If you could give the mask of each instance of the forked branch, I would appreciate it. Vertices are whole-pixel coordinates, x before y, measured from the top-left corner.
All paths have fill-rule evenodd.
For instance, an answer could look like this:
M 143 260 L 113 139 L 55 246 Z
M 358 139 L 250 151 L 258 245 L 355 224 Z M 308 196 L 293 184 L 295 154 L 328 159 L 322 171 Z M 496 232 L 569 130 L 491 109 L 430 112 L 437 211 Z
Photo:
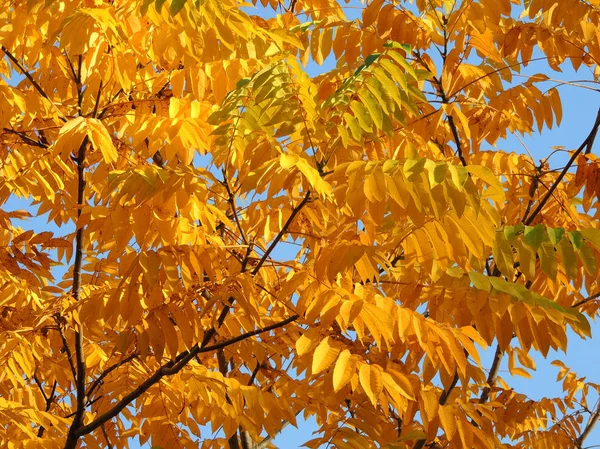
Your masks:
M 197 344 L 188 351 L 182 353 L 173 361 L 167 362 L 145 381 L 115 404 L 111 409 L 88 424 L 77 429 L 74 433 L 79 437 L 91 433 L 105 423 L 117 416 L 124 409 L 164 377 L 176 374 L 180 371 L 195 357 L 201 353 L 216 351 L 241 341 L 266 332 L 282 327 L 295 321 L 300 317 L 298 315 L 294 315 L 286 319 L 271 325 L 245 333 L 233 338 L 210 346 L 206 346 Z

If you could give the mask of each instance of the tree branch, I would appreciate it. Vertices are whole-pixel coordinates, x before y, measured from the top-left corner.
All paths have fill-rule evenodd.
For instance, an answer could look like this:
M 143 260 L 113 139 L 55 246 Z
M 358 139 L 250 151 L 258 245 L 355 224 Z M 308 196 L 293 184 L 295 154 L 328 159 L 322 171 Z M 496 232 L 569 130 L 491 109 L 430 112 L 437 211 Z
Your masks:
M 107 449 L 113 449 L 113 445 L 111 443 L 109 439 L 108 434 L 105 427 L 105 424 L 102 424 L 101 427 L 102 432 L 107 444 Z
M 443 391 L 437 403 L 441 406 L 445 405 L 450 395 L 456 386 L 458 382 L 459 378 L 458 372 L 456 372 L 450 385 L 447 390 Z M 413 449 L 422 449 L 428 439 L 424 438 L 418 440 L 413 447 Z
M 482 404 L 486 402 L 489 398 L 491 390 L 495 384 L 497 379 L 501 361 L 504 355 L 504 351 L 500 347 L 498 343 L 494 356 L 494 357 L 486 383 L 488 385 L 483 389 L 479 399 L 479 403 Z
M 467 163 L 463 155 L 462 147 L 460 139 L 456 125 L 452 116 L 448 115 L 447 117 L 449 126 L 450 126 L 457 148 L 457 155 L 459 158 L 463 166 L 467 167 Z
M 228 195 L 227 201 L 228 201 L 235 222 L 243 242 L 245 245 L 249 245 L 249 242 L 241 226 L 237 212 L 234 195 L 231 190 L 228 182 L 224 172 L 224 179 L 223 184 L 225 188 Z
M 45 410 L 47 413 L 50 409 L 54 400 L 55 395 L 58 382 L 59 381 L 55 380 L 52 387 L 51 392 L 49 396 L 46 395 L 41 383 L 35 374 L 34 374 L 33 378 L 35 382 L 40 390 L 46 404 L 45 406 Z M 40 438 L 43 436 L 45 430 L 45 426 L 40 426 L 38 430 L 37 437 Z
M 71 424 L 64 449 L 75 449 L 79 437 L 75 431 L 82 425 L 87 401 L 86 396 L 86 370 L 83 346 L 83 332 L 82 325 L 78 324 L 78 329 L 75 333 L 76 379 L 76 394 L 77 402 L 75 415 Z M 86 151 L 89 140 L 87 135 L 83 140 L 79 148 L 76 161 L 78 177 L 77 180 L 78 185 L 77 198 L 77 219 L 81 216 L 82 207 L 85 202 L 85 163 Z M 78 227 L 76 232 L 75 251 L 75 257 L 73 269 L 73 277 L 72 296 L 77 303 L 80 298 L 81 274 L 83 255 L 83 227 Z M 78 82 L 78 91 L 81 86 Z M 80 102 L 83 96 L 79 95 Z
M 25 133 L 4 127 L 3 131 L 19 136 L 23 142 L 24 143 L 29 145 L 46 149 L 48 146 L 27 136 Z
M 583 431 L 580 436 L 576 440 L 576 445 L 578 449 L 583 449 L 583 445 L 587 437 L 588 437 L 600 418 L 600 406 L 599 404 L 596 410 L 590 417 Z
M 286 232 L 287 234 L 287 229 L 291 224 L 295 217 L 309 200 L 311 195 L 310 189 L 306 194 L 302 201 L 293 209 L 290 216 L 264 254 L 252 271 L 252 275 L 256 275 L 269 256 L 281 239 Z
M 50 103 L 59 114 L 60 118 L 64 123 L 68 120 L 64 116 L 64 115 L 46 93 L 39 84 L 32 76 L 14 56 L 8 49 L 1 44 L 0 48 L 5 54 L 18 68 L 25 77 L 31 82 L 33 86 L 43 98 L 50 102 Z
M 534 211 L 527 219 L 523 221 L 525 225 L 529 225 L 541 211 L 549 199 L 577 158 L 582 151 L 586 148 L 586 154 L 590 151 L 595 139 L 597 131 L 600 126 L 600 109 L 599 109 L 594 123 L 592 129 L 586 138 L 573 154 L 561 172 L 544 197 L 540 202 Z
M 75 430 L 75 434 L 79 437 L 90 433 L 119 414 L 119 413 L 161 379 L 166 376 L 174 375 L 183 369 L 193 358 L 199 354 L 213 351 L 221 349 L 246 339 L 284 326 L 297 320 L 300 316 L 294 315 L 282 321 L 244 334 L 239 336 L 210 346 L 196 345 L 188 351 L 182 353 L 175 359 L 178 361 L 170 361 L 163 365 L 151 376 L 145 381 L 115 404 L 113 408 L 101 415 L 90 423 Z
M 74 380 L 76 381 L 77 377 L 76 367 L 75 366 L 70 348 L 69 348 L 67 340 L 63 332 L 60 321 L 61 319 L 60 315 L 55 315 L 55 319 L 57 323 L 57 326 L 60 337 L 63 344 L 63 351 L 67 354 L 67 358 L 73 375 Z
M 109 367 L 103 371 L 97 379 L 93 381 L 87 391 L 86 395 L 89 399 L 94 392 L 102 383 L 103 379 L 109 375 L 114 370 L 136 358 L 137 358 L 138 354 L 137 353 L 133 353 L 114 364 Z
M 600 297 L 600 292 L 599 292 L 584 299 L 572 305 L 573 308 L 577 308 L 591 301 Z
M 93 119 L 94 118 L 97 118 L 98 113 L 99 103 L 102 91 L 103 85 L 103 83 L 101 79 L 99 85 L 99 86 L 94 107 L 92 114 Z

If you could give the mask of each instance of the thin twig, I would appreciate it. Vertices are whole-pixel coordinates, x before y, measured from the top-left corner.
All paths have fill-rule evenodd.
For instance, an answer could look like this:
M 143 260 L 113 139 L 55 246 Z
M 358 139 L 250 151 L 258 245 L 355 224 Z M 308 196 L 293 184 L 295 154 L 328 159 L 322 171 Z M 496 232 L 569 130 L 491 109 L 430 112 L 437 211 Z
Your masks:
M 23 142 L 29 145 L 38 147 L 46 149 L 48 146 L 27 136 L 25 133 L 4 127 L 3 130 L 9 133 L 14 134 L 20 137 Z
M 60 319 L 61 319 L 59 315 L 56 315 L 55 318 L 57 325 L 60 337 L 63 344 L 62 350 L 67 354 L 67 358 L 75 381 L 77 378 L 77 374 L 75 365 L 73 361 L 73 357 L 66 338 L 62 329 Z
M 97 118 L 98 113 L 98 109 L 101 95 L 103 84 L 102 80 L 100 80 L 99 86 L 94 107 L 92 114 L 93 119 L 94 118 Z
M 101 427 L 102 432 L 107 444 L 107 448 L 109 449 L 113 449 L 113 445 L 110 442 L 107 431 L 106 432 L 105 424 L 102 424 Z
M 590 434 L 597 423 L 600 417 L 600 404 L 593 414 L 592 414 L 580 436 L 577 438 L 576 443 L 578 449 L 583 449 L 583 444 L 587 438 Z
M 273 241 L 269 246 L 262 257 L 252 271 L 252 275 L 256 275 L 271 253 L 284 235 L 291 224 L 295 217 L 309 200 L 311 195 L 310 189 L 306 194 L 302 201 L 292 210 L 290 216 Z
M 102 383 L 105 378 L 113 371 L 117 369 L 121 366 L 127 363 L 136 358 L 137 358 L 138 354 L 137 353 L 133 353 L 107 368 L 103 371 L 97 379 L 93 381 L 87 391 L 86 395 L 89 399 L 94 392 Z
M 55 380 L 52 387 L 51 392 L 49 396 L 46 395 L 41 383 L 35 374 L 34 374 L 33 378 L 35 382 L 38 386 L 45 401 L 45 412 L 49 411 L 54 401 L 56 390 L 58 384 L 58 380 Z M 45 426 L 40 426 L 38 430 L 37 437 L 40 438 L 43 436 L 45 430 Z
M 579 301 L 572 305 L 573 308 L 577 308 L 591 301 L 600 297 L 600 292 Z
M 249 242 L 242 228 L 237 212 L 237 208 L 235 203 L 235 199 L 234 195 L 231 190 L 225 172 L 223 172 L 224 178 L 223 185 L 225 188 L 228 195 L 227 200 L 230 206 L 233 217 L 243 242 L 245 245 L 249 245 Z

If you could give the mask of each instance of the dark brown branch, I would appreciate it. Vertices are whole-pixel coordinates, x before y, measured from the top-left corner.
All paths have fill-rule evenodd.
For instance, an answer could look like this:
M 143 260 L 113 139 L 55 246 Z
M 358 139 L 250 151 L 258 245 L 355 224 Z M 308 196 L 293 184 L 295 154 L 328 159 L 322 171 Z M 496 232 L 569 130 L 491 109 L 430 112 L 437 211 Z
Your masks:
M 451 383 L 451 384 L 448 389 L 443 391 L 438 401 L 441 406 L 445 405 L 450 395 L 456 386 L 458 382 L 459 378 L 458 372 L 456 372 Z
M 456 144 L 456 154 L 459 158 L 462 165 L 466 167 L 467 163 L 464 157 L 462 145 L 456 124 L 452 115 L 447 115 L 448 122 L 454 139 Z M 435 75 L 432 79 L 442 103 L 443 104 L 449 104 L 449 98 L 444 90 L 441 78 L 438 79 Z M 417 60 L 427 71 L 431 72 L 431 71 L 428 65 L 416 51 L 414 55 Z M 445 52 L 442 55 L 445 63 Z
M 85 359 L 83 347 L 83 339 L 82 324 L 75 333 L 76 381 L 76 396 L 77 400 L 75 416 L 69 429 L 67 440 L 65 445 L 65 449 L 75 449 L 79 437 L 75 432 L 82 424 L 87 400 L 86 395 L 86 372 Z M 85 202 L 85 163 L 86 151 L 89 139 L 86 135 L 79 148 L 76 161 L 78 177 L 77 206 L 77 218 L 81 216 L 82 207 Z M 83 256 L 83 227 L 78 227 L 76 232 L 75 251 L 75 257 L 73 269 L 73 278 L 72 295 L 75 301 L 79 301 L 80 297 L 81 275 Z M 78 90 L 80 90 L 80 85 L 78 82 Z M 83 96 L 79 95 L 80 101 Z
M 92 115 L 93 118 L 97 118 L 99 105 L 101 95 L 103 86 L 103 83 L 101 79 L 100 81 L 98 91 L 96 97 L 96 99 L 93 110 Z
M 460 139 L 456 125 L 452 116 L 448 114 L 447 119 L 448 117 L 448 123 L 451 129 L 457 148 L 457 155 L 459 158 L 463 166 L 467 167 L 467 163 L 463 155 L 462 147 Z
M 600 297 L 600 292 L 599 292 L 584 299 L 572 305 L 573 308 L 577 308 L 591 301 Z
M 25 133 L 4 127 L 3 131 L 19 136 L 24 143 L 29 145 L 46 149 L 48 146 L 27 136 Z
M 522 222 L 525 222 L 527 219 L 534 201 L 534 197 L 537 190 L 539 186 L 539 181 L 541 166 L 537 168 L 538 172 L 533 178 L 529 190 L 529 198 L 524 215 L 523 216 Z
M 252 385 L 254 382 L 258 373 L 261 369 L 262 367 L 262 363 L 258 362 L 257 363 L 257 364 L 251 375 L 250 379 L 248 382 L 248 386 Z
M 107 448 L 109 449 L 113 449 L 113 446 L 110 441 L 104 424 L 102 424 L 101 427 L 102 432 L 107 444 Z
M 57 385 L 58 383 L 55 379 L 49 396 L 46 395 L 41 383 L 35 374 L 34 374 L 33 378 L 35 382 L 40 390 L 43 397 L 45 401 L 45 410 L 47 413 L 50 409 L 54 401 Z M 40 426 L 38 430 L 37 437 L 40 438 L 42 437 L 45 431 L 45 426 Z
M 224 179 L 223 184 L 225 188 L 228 195 L 227 200 L 230 206 L 233 217 L 236 224 L 241 237 L 244 244 L 246 245 L 250 244 L 241 226 L 237 212 L 237 208 L 235 203 L 235 199 L 234 195 L 231 190 L 228 182 L 224 172 Z
M 599 109 L 592 129 L 586 138 L 573 154 L 559 175 L 546 194 L 540 202 L 534 211 L 524 222 L 525 225 L 529 225 L 541 211 L 549 199 L 579 155 L 586 148 L 586 152 L 590 150 L 593 144 L 597 132 L 600 125 L 600 109 Z
M 41 96 L 51 103 L 54 108 L 59 112 L 61 120 L 66 122 L 67 120 L 60 111 L 54 103 L 42 88 L 39 84 L 32 76 L 14 56 L 8 49 L 1 44 L 0 48 L 10 60 L 14 64 L 15 64 L 24 76 L 31 82 L 33 86 L 38 92 Z
M 252 275 L 256 275 L 262 266 L 268 258 L 270 254 L 274 249 L 288 229 L 295 217 L 309 200 L 311 195 L 310 189 L 306 194 L 302 201 L 293 209 L 288 219 L 282 228 L 273 241 L 269 246 L 262 257 L 252 271 Z
M 447 390 L 443 391 L 438 401 L 439 405 L 441 406 L 445 405 L 449 397 L 456 386 L 458 382 L 459 378 L 458 372 L 456 372 L 450 385 Z M 417 441 L 413 447 L 413 449 L 422 449 L 428 439 L 424 438 Z
M 57 325 L 58 330 L 61 340 L 63 344 L 62 350 L 67 354 L 67 358 L 75 381 L 77 378 L 77 374 L 75 365 L 73 361 L 72 353 L 70 349 L 66 338 L 62 329 L 61 323 L 61 319 L 60 315 L 56 315 L 55 318 Z
M 188 364 L 196 355 L 221 349 L 246 339 L 284 326 L 297 320 L 300 316 L 294 315 L 282 321 L 244 334 L 239 336 L 210 346 L 196 345 L 189 350 L 182 353 L 177 357 L 176 361 L 167 362 L 145 381 L 132 391 L 126 395 L 111 409 L 88 424 L 77 429 L 74 433 L 79 437 L 91 433 L 103 424 L 114 418 L 116 416 L 131 403 L 164 377 L 176 374 Z
M 102 383 L 105 378 L 113 371 L 136 358 L 139 354 L 133 353 L 107 368 L 103 371 L 97 379 L 93 381 L 87 391 L 86 395 L 89 399 L 94 392 Z

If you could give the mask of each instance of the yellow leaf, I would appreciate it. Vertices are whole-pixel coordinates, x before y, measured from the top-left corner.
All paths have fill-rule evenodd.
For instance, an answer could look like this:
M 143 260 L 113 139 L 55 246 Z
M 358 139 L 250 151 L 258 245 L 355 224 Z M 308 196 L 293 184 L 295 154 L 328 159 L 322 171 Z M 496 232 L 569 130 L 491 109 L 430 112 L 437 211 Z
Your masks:
M 489 199 L 499 203 L 504 203 L 505 199 L 505 193 L 502 184 L 496 175 L 488 167 L 477 165 L 469 165 L 465 168 L 471 173 L 487 183 L 488 185 L 485 195 Z
M 340 390 L 350 381 L 356 370 L 356 366 L 358 361 L 357 357 L 351 354 L 350 351 L 346 349 L 340 353 L 333 372 L 333 387 L 336 392 Z
M 448 441 L 452 440 L 455 434 L 457 429 L 455 415 L 456 412 L 454 406 L 440 406 L 438 412 L 441 424 L 442 427 L 446 435 Z
M 87 121 L 87 134 L 94 149 L 99 149 L 101 152 L 105 163 L 116 162 L 118 157 L 117 151 L 112 142 L 112 138 L 102 123 L 98 119 L 89 118 Z
M 383 389 L 382 370 L 380 366 L 367 364 L 366 363 L 361 365 L 359 372 L 360 383 L 373 405 L 376 406 L 378 401 L 379 396 Z
M 301 356 L 304 355 L 311 351 L 317 344 L 320 337 L 318 329 L 312 328 L 302 334 L 296 342 L 296 351 L 300 357 Z
M 338 356 L 340 349 L 331 345 L 331 341 L 329 337 L 326 337 L 319 345 L 315 350 L 313 358 L 312 367 L 312 373 L 317 374 L 322 371 L 328 368 Z

